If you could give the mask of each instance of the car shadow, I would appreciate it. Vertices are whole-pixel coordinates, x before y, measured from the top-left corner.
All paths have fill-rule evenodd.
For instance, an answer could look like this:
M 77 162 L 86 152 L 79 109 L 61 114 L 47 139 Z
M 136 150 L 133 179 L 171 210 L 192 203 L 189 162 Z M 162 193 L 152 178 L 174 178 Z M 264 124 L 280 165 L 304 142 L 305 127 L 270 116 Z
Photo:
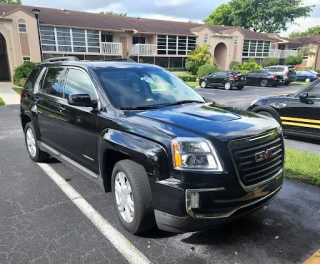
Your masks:
M 285 139 L 293 140 L 298 141 L 302 141 L 300 142 L 315 144 L 320 145 L 320 139 L 308 138 L 301 137 L 297 136 L 293 136 L 289 135 L 291 136 L 285 136 Z

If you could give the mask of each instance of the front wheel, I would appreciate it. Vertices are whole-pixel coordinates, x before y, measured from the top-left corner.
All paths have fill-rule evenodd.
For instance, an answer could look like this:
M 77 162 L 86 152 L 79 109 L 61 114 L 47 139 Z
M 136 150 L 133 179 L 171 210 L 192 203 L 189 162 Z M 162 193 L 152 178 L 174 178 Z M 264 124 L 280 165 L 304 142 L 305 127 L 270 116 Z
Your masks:
M 244 87 L 245 86 L 237 86 L 237 90 L 242 90 Z
M 232 88 L 232 84 L 230 82 L 226 82 L 224 86 L 225 90 L 230 90 Z
M 49 158 L 50 155 L 47 153 L 40 150 L 36 140 L 36 138 L 34 130 L 32 123 L 27 123 L 25 127 L 25 141 L 27 149 L 29 156 L 33 161 L 38 162 L 43 161 Z
M 310 78 L 306 78 L 305 81 L 305 82 L 309 83 L 311 81 Z
M 268 85 L 268 81 L 264 79 L 265 80 L 261 80 L 260 85 L 262 87 L 266 87 Z
M 202 89 L 203 88 L 206 88 L 207 86 L 207 85 L 206 81 L 201 81 L 200 85 Z
M 130 160 L 121 160 L 114 167 L 112 175 L 112 191 L 116 212 L 120 221 L 127 231 L 136 234 L 147 231 L 154 227 L 155 223 L 154 212 L 152 200 L 152 195 L 147 174 L 144 168 L 139 164 Z

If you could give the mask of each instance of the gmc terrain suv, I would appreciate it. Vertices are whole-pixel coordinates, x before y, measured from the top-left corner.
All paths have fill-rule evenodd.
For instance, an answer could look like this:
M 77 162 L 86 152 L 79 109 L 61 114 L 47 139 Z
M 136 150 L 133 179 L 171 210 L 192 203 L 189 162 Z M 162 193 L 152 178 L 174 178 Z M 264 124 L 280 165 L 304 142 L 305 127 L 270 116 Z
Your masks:
M 284 147 L 281 127 L 274 119 L 261 115 L 219 105 L 213 102 L 209 102 L 178 78 L 158 66 L 124 61 L 92 62 L 82 61 L 69 58 L 65 61 L 48 60 L 34 68 L 21 94 L 21 122 L 25 135 L 25 140 L 29 156 L 34 162 L 44 161 L 51 156 L 61 161 L 98 184 L 107 192 L 112 191 L 116 213 L 123 226 L 129 231 L 135 234 L 149 230 L 156 225 L 161 229 L 173 232 L 195 231 L 212 227 L 239 217 L 263 206 L 272 200 L 282 187 L 283 181 Z

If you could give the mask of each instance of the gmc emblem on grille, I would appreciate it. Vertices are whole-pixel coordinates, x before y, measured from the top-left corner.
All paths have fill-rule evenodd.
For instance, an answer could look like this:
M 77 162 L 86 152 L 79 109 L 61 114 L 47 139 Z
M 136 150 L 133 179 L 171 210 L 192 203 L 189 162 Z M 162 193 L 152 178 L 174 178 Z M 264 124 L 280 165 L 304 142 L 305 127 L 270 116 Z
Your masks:
M 255 160 L 256 162 L 260 162 L 266 160 L 275 156 L 278 154 L 277 147 L 274 147 L 270 148 L 264 151 L 259 152 L 255 154 Z

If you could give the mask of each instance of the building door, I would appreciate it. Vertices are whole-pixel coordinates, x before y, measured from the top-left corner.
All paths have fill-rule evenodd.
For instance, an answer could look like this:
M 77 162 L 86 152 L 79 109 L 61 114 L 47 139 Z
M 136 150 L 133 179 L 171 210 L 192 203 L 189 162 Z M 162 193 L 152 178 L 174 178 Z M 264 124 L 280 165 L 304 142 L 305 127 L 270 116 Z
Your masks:
M 6 43 L 4 36 L 0 33 L 0 81 L 9 81 L 10 79 L 9 67 L 8 63 L 8 59 Z

